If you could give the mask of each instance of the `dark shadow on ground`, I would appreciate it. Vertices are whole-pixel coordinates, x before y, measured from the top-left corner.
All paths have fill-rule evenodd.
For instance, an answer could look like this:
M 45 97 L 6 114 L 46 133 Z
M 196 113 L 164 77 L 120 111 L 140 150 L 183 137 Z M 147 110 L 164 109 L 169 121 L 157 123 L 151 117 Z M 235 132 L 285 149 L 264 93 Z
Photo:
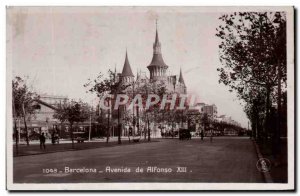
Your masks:
M 120 144 L 118 144 L 118 141 L 114 141 L 106 143 L 107 142 L 90 142 L 78 143 L 74 143 L 74 148 L 72 147 L 72 143 L 54 144 L 46 144 L 46 149 L 40 149 L 40 145 L 35 144 L 27 146 L 28 145 L 20 145 L 18 149 L 18 155 L 16 152 L 16 148 L 14 145 L 13 150 L 13 155 L 14 157 L 23 156 L 34 155 L 51 153 L 69 151 L 83 150 L 90 149 L 107 147 L 111 147 L 123 145 L 134 145 L 142 143 L 150 143 L 146 140 L 141 140 L 138 142 L 136 142 L 125 140 Z M 153 139 L 149 142 L 158 142 L 158 140 Z

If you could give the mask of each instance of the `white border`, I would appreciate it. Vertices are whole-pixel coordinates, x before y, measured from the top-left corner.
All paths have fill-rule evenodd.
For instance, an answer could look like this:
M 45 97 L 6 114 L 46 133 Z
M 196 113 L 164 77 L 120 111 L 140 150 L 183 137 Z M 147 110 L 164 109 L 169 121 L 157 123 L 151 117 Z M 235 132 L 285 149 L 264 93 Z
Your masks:
M 13 184 L 12 179 L 12 152 L 11 148 L 12 144 L 11 137 L 11 133 L 6 135 L 7 140 L 7 188 L 10 190 L 83 190 L 279 190 L 294 189 L 294 110 L 294 40 L 293 7 L 281 7 L 280 9 L 289 13 L 287 16 L 287 26 L 288 32 L 287 36 L 288 40 L 288 54 L 287 52 L 288 64 L 288 124 L 289 128 L 288 135 L 288 145 L 289 149 L 288 154 L 288 161 L 289 165 L 288 170 L 288 184 L 281 184 L 241 183 L 91 183 L 69 184 Z M 199 9 L 198 11 L 228 11 L 236 9 L 238 7 L 227 7 L 224 9 L 224 7 L 216 7 L 198 8 L 186 7 L 184 8 L 175 8 L 178 9 Z M 12 130 L 11 115 L 11 104 L 6 104 L 7 116 L 6 126 L 7 130 Z M 276 7 L 239 7 L 239 10 L 243 11 L 260 10 L 270 10 L 279 9 Z M 11 67 L 7 66 L 6 79 L 7 85 L 11 84 Z M 7 93 L 6 95 L 7 103 L 11 103 L 11 89 L 7 87 Z M 48 5 L 66 5 L 55 1 L 49 2 Z M 72 2 L 72 5 L 90 5 L 89 1 L 85 1 L 85 4 Z M 110 5 L 120 5 L 121 2 L 113 3 L 117 1 L 110 1 Z M 39 5 L 40 2 L 36 1 L 31 1 L 31 5 Z M 7 55 L 7 64 L 9 64 L 11 57 Z M 190 0 L 184 4 L 187 5 L 193 5 Z M 28 5 L 18 1 L 18 5 Z M 167 5 L 159 3 L 155 5 Z M 9 51 L 9 46 L 6 47 Z M 236 5 L 234 2 L 232 5 Z M 149 5 L 154 5 L 150 3 Z M 179 3 L 178 5 L 183 5 Z

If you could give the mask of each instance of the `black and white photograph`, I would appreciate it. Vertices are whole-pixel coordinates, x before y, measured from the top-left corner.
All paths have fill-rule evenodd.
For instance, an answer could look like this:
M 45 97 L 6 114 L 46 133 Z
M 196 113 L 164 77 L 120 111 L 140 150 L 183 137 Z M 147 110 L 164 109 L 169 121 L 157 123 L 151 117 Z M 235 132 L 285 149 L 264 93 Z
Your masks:
M 6 173 L 8 190 L 136 190 L 140 191 L 153 190 L 295 190 L 295 114 L 294 49 L 294 7 L 217 7 L 169 6 L 165 7 L 129 6 L 76 6 L 6 6 Z

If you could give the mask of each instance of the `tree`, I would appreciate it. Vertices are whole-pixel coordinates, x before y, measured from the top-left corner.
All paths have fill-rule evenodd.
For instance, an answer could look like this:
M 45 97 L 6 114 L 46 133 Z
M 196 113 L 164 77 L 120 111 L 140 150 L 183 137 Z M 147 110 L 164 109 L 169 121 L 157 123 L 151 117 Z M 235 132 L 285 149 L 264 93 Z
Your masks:
M 261 100 L 256 100 L 260 98 L 264 99 L 265 104 L 264 119 L 264 130 L 263 134 L 265 139 L 270 133 L 269 124 L 271 104 L 273 101 L 271 96 L 274 91 L 278 92 L 275 97 L 278 101 L 278 115 L 280 114 L 282 87 L 286 82 L 286 20 L 284 14 L 279 12 L 274 13 L 270 12 L 243 12 L 237 13 L 223 15 L 219 18 L 223 23 L 218 27 L 216 36 L 220 38 L 221 42 L 219 46 L 220 52 L 220 60 L 223 66 L 218 69 L 220 76 L 219 82 L 224 84 L 230 87 L 230 91 L 235 91 L 240 99 L 244 100 L 248 107 L 254 107 L 257 102 L 261 103 Z M 256 96 L 258 94 L 264 94 L 264 97 Z M 247 108 L 247 112 L 256 110 Z M 278 134 L 275 134 L 278 140 Z
M 136 89 L 137 91 L 141 96 L 143 100 L 143 106 L 144 111 L 142 117 L 142 119 L 146 122 L 147 128 L 148 141 L 150 142 L 151 140 L 151 134 L 150 123 L 152 122 L 156 123 L 159 119 L 158 117 L 161 116 L 162 112 L 160 109 L 161 101 L 163 96 L 166 92 L 166 87 L 164 83 L 160 82 L 150 82 L 148 83 L 144 83 L 140 84 L 138 89 Z M 159 96 L 160 97 L 160 101 L 156 104 L 151 106 L 148 108 L 145 107 L 148 99 L 148 96 L 151 94 L 155 94 Z
M 262 130 L 264 125 L 263 125 L 262 121 L 263 122 L 265 117 L 265 113 L 266 101 L 264 95 L 265 94 L 263 89 L 257 89 L 259 90 L 253 89 L 252 88 L 253 93 L 252 91 L 251 96 L 247 96 L 245 97 L 246 101 L 246 103 L 244 107 L 244 110 L 248 118 L 251 122 L 252 134 L 253 137 L 259 139 L 257 140 L 261 140 L 262 138 L 262 133 L 258 130 Z
M 117 79 L 116 73 L 109 70 L 108 72 L 108 76 L 106 79 L 102 73 L 99 73 L 96 79 L 92 80 L 88 79 L 88 82 L 83 86 L 87 88 L 88 88 L 88 92 L 95 94 L 101 99 L 102 98 L 106 95 L 108 94 L 115 95 L 124 93 L 124 91 L 131 85 L 122 83 L 122 81 Z M 117 108 L 118 116 L 118 142 L 120 145 L 121 141 L 121 134 L 120 113 L 120 107 Z M 111 109 L 109 109 L 108 112 L 108 123 L 107 138 L 106 142 L 108 143 L 110 135 L 109 133 L 110 129 L 110 121 Z M 108 99 L 107 102 L 109 107 L 113 106 L 112 105 L 112 99 Z
M 18 136 L 18 132 L 16 126 L 16 119 L 19 118 L 23 118 L 24 126 L 26 137 L 25 137 L 27 145 L 29 145 L 29 138 L 27 124 L 27 117 L 32 114 L 34 113 L 38 106 L 33 103 L 34 99 L 38 99 L 38 95 L 35 93 L 29 90 L 25 80 L 18 76 L 16 76 L 12 81 L 12 95 L 13 113 L 15 132 L 16 141 L 17 143 L 19 139 Z
M 63 103 L 57 105 L 57 108 L 54 114 L 53 113 L 53 118 L 58 119 L 60 121 L 61 125 L 61 130 L 63 126 L 62 126 L 64 122 L 66 122 L 68 119 L 67 120 L 68 116 L 66 110 L 67 110 L 69 106 L 69 102 L 68 104 L 65 100 Z
M 70 102 L 59 106 L 57 110 L 55 110 L 53 117 L 61 121 L 65 121 L 66 120 L 69 122 L 70 126 L 71 137 L 72 143 L 72 148 L 74 148 L 74 142 L 73 127 L 74 123 L 82 122 L 88 119 L 89 115 L 89 108 L 87 104 L 82 102 L 83 101 L 75 101 L 73 100 Z
M 204 113 L 201 118 L 201 119 L 203 130 L 202 129 L 203 133 L 202 134 L 206 133 L 207 130 L 210 124 L 210 120 L 208 115 L 206 114 L 208 113 Z

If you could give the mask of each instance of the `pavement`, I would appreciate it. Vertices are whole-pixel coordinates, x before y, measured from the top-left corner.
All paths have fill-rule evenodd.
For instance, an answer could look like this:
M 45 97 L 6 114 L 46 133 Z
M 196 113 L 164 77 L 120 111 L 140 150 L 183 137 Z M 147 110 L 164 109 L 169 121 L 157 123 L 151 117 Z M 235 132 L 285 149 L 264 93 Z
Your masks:
M 271 145 L 270 141 L 264 145 L 258 143 L 258 145 L 262 157 L 268 159 L 271 163 L 270 173 L 271 179 L 274 183 L 287 183 L 288 181 L 288 156 L 287 158 L 288 153 L 287 138 L 281 138 L 280 152 L 279 153 L 275 159 L 274 155 L 272 153 Z
M 264 182 L 263 177 L 256 167 L 257 157 L 253 143 L 249 138 L 243 137 L 219 137 L 214 139 L 212 143 L 206 137 L 204 141 L 196 139 L 181 141 L 177 139 L 159 139 L 154 142 L 135 143 L 134 145 L 117 145 L 100 148 L 82 150 L 59 152 L 44 154 L 13 157 L 13 179 L 15 183 L 61 183 L 124 182 L 237 182 L 260 183 Z
M 23 142 L 19 143 L 18 148 L 18 152 L 17 150 L 15 145 L 14 144 L 13 151 L 13 155 L 16 156 L 23 156 L 34 155 L 50 153 L 77 150 L 82 150 L 96 148 L 106 147 L 110 147 L 118 145 L 118 138 L 116 137 L 110 137 L 108 143 L 106 143 L 106 138 L 100 139 L 85 140 L 83 143 L 79 143 L 76 141 L 74 141 L 74 148 L 72 145 L 72 141 L 70 140 L 64 140 L 60 139 L 59 144 L 53 144 L 52 145 L 51 140 L 46 140 L 45 144 L 46 148 L 41 150 L 40 146 L 40 142 L 36 140 L 30 141 L 30 145 L 28 146 L 27 147 L 26 142 Z M 128 137 L 122 137 L 121 140 L 123 144 L 123 145 L 134 144 L 136 143 L 132 142 L 132 137 L 130 143 Z M 141 138 L 139 142 L 145 142 L 145 140 Z
M 86 142 L 106 142 L 106 137 L 102 137 L 104 138 L 93 138 L 89 141 L 87 138 L 85 141 Z M 60 144 L 71 143 L 73 142 L 69 139 L 60 139 L 59 142 Z M 38 140 L 32 140 L 28 143 L 31 145 L 39 145 L 40 143 L 40 141 Z M 21 146 L 27 145 L 25 140 L 23 138 L 19 143 L 20 147 Z M 109 141 L 117 141 L 118 139 L 118 137 L 111 137 L 110 136 Z M 46 144 L 51 144 L 51 139 L 46 139 Z M 123 137 L 122 135 L 121 139 L 124 140 L 128 140 L 128 137 Z

